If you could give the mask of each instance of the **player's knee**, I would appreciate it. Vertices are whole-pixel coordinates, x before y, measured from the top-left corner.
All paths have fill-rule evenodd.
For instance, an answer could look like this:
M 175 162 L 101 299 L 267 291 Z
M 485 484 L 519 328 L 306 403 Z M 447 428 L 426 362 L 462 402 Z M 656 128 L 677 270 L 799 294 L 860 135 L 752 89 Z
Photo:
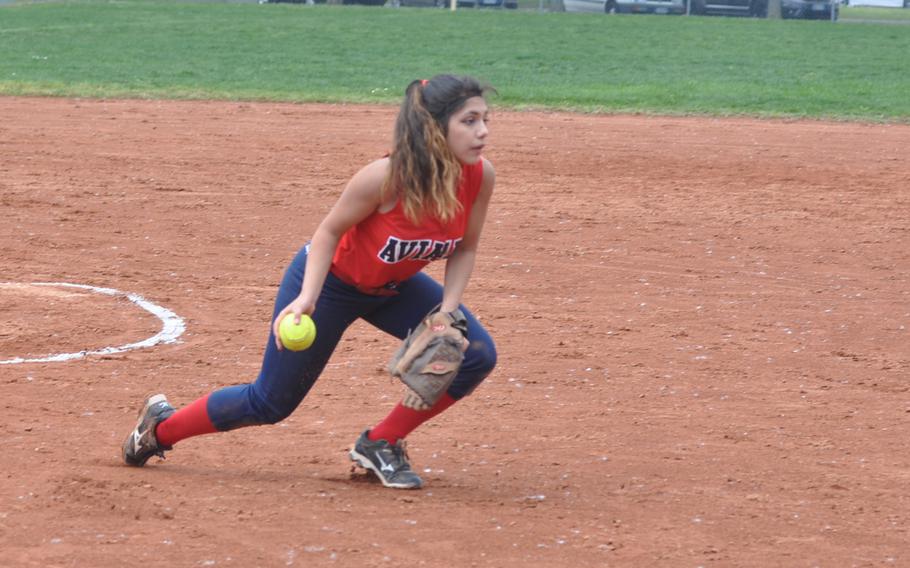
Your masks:
M 472 342 L 464 364 L 459 375 L 453 383 L 448 392 L 454 399 L 460 399 L 471 394 L 493 371 L 497 362 L 497 354 L 495 345 L 490 339 L 483 341 L 476 341 Z
M 226 387 L 211 394 L 207 404 L 207 411 L 210 419 L 217 430 L 226 431 L 249 426 L 278 423 L 288 417 L 296 408 L 300 399 L 292 393 L 283 392 L 276 396 L 270 395 L 256 384 L 245 384 Z
M 257 414 L 261 424 L 276 424 L 287 418 L 292 414 L 293 410 L 279 409 L 269 407 L 264 409 L 263 409 Z
M 468 365 L 472 371 L 482 375 L 485 377 L 492 372 L 497 363 L 497 353 L 495 345 L 492 340 L 488 339 L 484 341 L 472 341 L 469 348 Z
M 282 392 L 279 394 L 272 394 L 268 395 L 260 392 L 257 388 L 250 400 L 255 411 L 255 415 L 258 421 L 262 424 L 276 424 L 288 418 L 294 412 L 302 398 L 288 392 Z

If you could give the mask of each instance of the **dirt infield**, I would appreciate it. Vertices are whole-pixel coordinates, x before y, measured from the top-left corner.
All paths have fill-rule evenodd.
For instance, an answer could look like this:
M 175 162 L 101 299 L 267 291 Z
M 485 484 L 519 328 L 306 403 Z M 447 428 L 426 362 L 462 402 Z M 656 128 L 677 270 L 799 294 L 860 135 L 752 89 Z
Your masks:
M 355 324 L 307 401 L 283 424 L 193 439 L 140 471 L 120 465 L 119 448 L 144 393 L 161 390 L 180 406 L 217 387 L 255 378 L 279 275 L 357 167 L 387 150 L 395 109 L 384 107 L 0 98 L 0 284 L 0 360 L 133 343 L 155 334 L 161 322 L 123 299 L 26 284 L 63 281 L 135 292 L 183 317 L 187 328 L 179 343 L 67 362 L 0 365 L 0 566 L 263 566 L 596 567 L 603 566 L 910 566 L 910 278 L 910 126 L 497 112 L 489 154 L 499 179 L 476 273 L 465 299 L 497 338 L 501 364 L 474 395 L 412 435 L 409 453 L 429 486 L 419 493 L 387 490 L 352 468 L 345 453 L 361 430 L 383 417 L 401 392 L 381 368 L 396 344 L 364 325 Z

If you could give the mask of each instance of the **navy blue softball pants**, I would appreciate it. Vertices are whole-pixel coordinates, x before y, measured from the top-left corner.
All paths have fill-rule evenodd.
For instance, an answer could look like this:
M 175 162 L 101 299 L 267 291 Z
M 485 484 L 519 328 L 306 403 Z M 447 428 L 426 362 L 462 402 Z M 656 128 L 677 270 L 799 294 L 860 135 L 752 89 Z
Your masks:
M 298 406 L 318 379 L 346 329 L 359 318 L 400 339 L 417 326 L 423 317 L 441 302 L 443 289 L 440 284 L 422 272 L 399 285 L 397 296 L 376 296 L 366 294 L 340 280 L 330 272 L 323 287 L 313 315 L 317 331 L 316 340 L 309 349 L 297 352 L 276 349 L 274 334 L 270 332 L 259 377 L 253 383 L 228 387 L 212 392 L 207 403 L 208 416 L 217 429 L 223 431 L 246 426 L 277 423 L 290 415 Z M 465 307 L 461 306 L 467 318 L 469 347 L 465 353 L 464 364 L 447 392 L 455 399 L 463 398 L 488 376 L 496 364 L 495 344 L 488 333 Z M 304 247 L 295 257 L 285 274 L 277 295 L 271 323 L 280 311 L 294 300 L 300 292 L 307 261 L 308 247 Z M 387 351 L 390 357 L 395 347 L 391 343 Z

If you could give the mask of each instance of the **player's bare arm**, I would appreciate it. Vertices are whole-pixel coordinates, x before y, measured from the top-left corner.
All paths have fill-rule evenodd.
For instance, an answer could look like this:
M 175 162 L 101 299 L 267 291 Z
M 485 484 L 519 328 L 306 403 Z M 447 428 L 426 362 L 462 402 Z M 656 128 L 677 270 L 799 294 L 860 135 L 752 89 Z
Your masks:
M 294 313 L 296 322 L 301 314 L 312 314 L 341 236 L 349 229 L 375 211 L 381 204 L 381 187 L 388 168 L 388 160 L 384 158 L 370 163 L 355 174 L 349 182 L 333 207 L 317 228 L 311 240 L 308 265 L 300 294 L 294 301 L 282 310 L 273 322 L 277 344 L 281 350 L 278 331 L 278 325 L 285 314 Z
M 495 171 L 491 163 L 483 158 L 483 180 L 479 194 L 470 215 L 464 237 L 453 254 L 446 262 L 444 285 L 444 293 L 441 311 L 450 312 L 458 308 L 474 268 L 477 250 L 495 184 Z

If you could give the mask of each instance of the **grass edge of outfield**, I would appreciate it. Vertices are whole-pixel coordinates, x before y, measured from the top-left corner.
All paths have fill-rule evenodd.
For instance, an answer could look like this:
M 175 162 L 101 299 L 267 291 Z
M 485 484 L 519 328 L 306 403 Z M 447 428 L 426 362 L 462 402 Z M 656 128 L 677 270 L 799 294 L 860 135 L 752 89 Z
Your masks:
M 398 101 L 403 84 L 440 70 L 472 74 L 491 81 L 500 90 L 495 105 L 518 110 L 554 110 L 587 113 L 718 116 L 747 116 L 883 122 L 910 121 L 910 102 L 899 93 L 910 92 L 910 70 L 899 54 L 910 49 L 910 31 L 893 26 L 838 26 L 825 22 L 775 22 L 737 18 L 694 18 L 516 13 L 512 11 L 463 11 L 455 16 L 436 10 L 279 5 L 118 2 L 81 2 L 28 5 L 0 23 L 0 50 L 10 55 L 0 61 L 0 95 L 29 96 L 390 104 Z M 455 64 L 448 50 L 414 50 L 410 43 L 426 44 L 443 35 L 452 53 L 462 54 Z M 418 26 L 404 38 L 388 37 L 396 26 Z
M 852 123 L 876 125 L 910 125 L 910 117 L 887 118 L 863 116 L 825 115 L 803 115 L 767 112 L 709 112 L 646 110 L 611 108 L 590 108 L 546 106 L 527 104 L 510 105 L 501 103 L 493 95 L 490 99 L 490 105 L 494 118 L 497 111 L 520 113 L 557 113 L 598 116 L 634 116 L 656 118 L 682 118 L 762 120 L 792 122 L 796 121 L 836 123 Z M 397 108 L 400 101 L 352 100 L 335 99 L 327 100 L 317 98 L 307 99 L 280 99 L 261 97 L 162 96 L 151 94 L 144 96 L 131 93 L 98 95 L 54 94 L 35 92 L 20 93 L 16 92 L 6 92 L 0 83 L 0 98 L 40 99 L 44 98 L 77 101 L 106 101 L 137 102 L 168 101 L 178 103 L 201 103 L 299 105 L 311 105 L 381 107 Z

